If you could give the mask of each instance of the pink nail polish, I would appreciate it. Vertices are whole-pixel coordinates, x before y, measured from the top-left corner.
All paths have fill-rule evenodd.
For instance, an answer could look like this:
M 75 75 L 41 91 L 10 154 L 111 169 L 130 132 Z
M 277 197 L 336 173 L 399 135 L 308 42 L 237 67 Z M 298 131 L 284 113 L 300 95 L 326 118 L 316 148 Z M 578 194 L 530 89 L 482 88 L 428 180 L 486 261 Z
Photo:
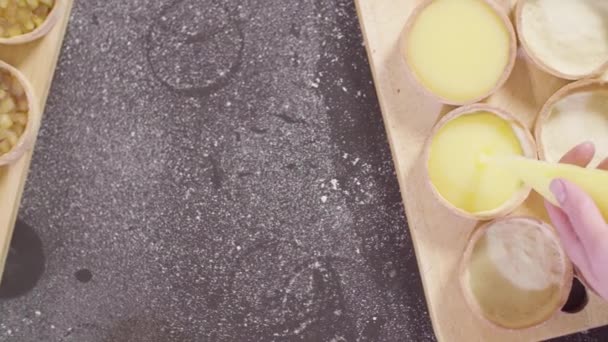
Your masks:
M 594 147 L 594 143 L 591 141 L 585 141 L 585 142 L 580 145 L 582 145 L 586 148 L 592 148 Z
M 566 193 L 564 184 L 562 180 L 556 179 L 558 180 L 553 180 L 550 185 L 550 189 L 559 203 L 562 204 L 566 201 Z

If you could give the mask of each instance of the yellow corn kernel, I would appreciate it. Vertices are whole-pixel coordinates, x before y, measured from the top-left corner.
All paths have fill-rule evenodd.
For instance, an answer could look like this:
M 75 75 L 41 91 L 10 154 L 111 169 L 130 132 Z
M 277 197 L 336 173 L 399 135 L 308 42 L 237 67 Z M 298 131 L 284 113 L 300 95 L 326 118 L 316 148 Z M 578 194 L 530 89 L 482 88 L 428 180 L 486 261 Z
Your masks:
M 10 97 L 8 97 L 0 101 L 0 113 L 9 113 L 15 110 L 15 104 L 14 100 Z
M 54 3 L 54 0 L 40 0 L 41 3 L 49 7 L 53 7 Z
M 10 114 L 10 117 L 13 122 L 18 124 L 21 125 L 26 125 L 28 120 L 28 117 L 26 113 L 20 112 L 15 112 L 17 113 Z
M 18 136 L 20 137 L 23 133 L 25 129 L 25 127 L 23 125 L 15 124 L 11 128 L 17 135 Z
M 0 88 L 0 100 L 1 100 L 7 97 L 8 96 L 8 92 L 5 90 Z
M 4 17 L 9 23 L 14 24 L 16 20 L 16 16 L 17 8 L 18 8 L 14 3 L 10 3 L 9 1 L 9 5 L 7 9 L 5 10 Z
M 9 0 L 0 0 L 0 8 L 3 9 L 7 9 L 9 5 Z
M 26 21 L 30 20 L 31 14 L 32 13 L 29 8 L 20 8 L 17 10 L 16 17 L 17 21 L 19 24 L 23 24 Z
M 36 27 L 37 27 L 41 26 L 45 19 L 40 17 L 36 15 L 33 15 L 32 18 L 32 20 Z
M 0 128 L 0 141 L 4 140 L 8 141 L 10 146 L 12 146 L 17 142 L 18 138 L 17 134 L 10 129 L 6 129 Z
M 17 6 L 22 7 L 26 7 L 27 5 L 26 0 L 16 0 L 16 2 Z
M 10 37 L 18 36 L 22 34 L 23 33 L 21 29 L 18 25 L 12 25 L 7 31 L 7 36 Z
M 11 147 L 9 144 L 8 140 L 4 139 L 6 140 L 0 140 L 0 155 L 7 153 L 10 151 Z
M 7 129 L 11 128 L 13 125 L 13 120 L 11 119 L 11 115 L 7 114 L 0 114 L 0 128 Z
M 36 27 L 35 23 L 31 20 L 27 20 L 27 21 L 22 22 L 23 27 L 25 30 L 25 31 L 29 32 L 33 31 Z
M 5 130 L 6 135 L 6 139 L 9 143 L 11 147 L 12 146 L 16 145 L 19 139 L 19 137 L 14 131 L 10 130 Z
M 28 5 L 32 10 L 38 7 L 39 5 L 39 0 L 26 0 L 26 1 Z

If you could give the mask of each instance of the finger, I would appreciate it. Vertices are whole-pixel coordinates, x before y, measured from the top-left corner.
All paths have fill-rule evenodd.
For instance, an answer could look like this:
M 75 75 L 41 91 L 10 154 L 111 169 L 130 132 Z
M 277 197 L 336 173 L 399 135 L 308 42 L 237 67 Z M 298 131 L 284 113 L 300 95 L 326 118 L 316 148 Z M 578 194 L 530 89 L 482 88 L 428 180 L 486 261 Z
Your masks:
M 553 180 L 550 187 L 561 208 L 568 218 L 570 222 L 574 232 L 581 242 L 588 255 L 594 255 L 594 253 L 600 250 L 600 246 L 604 244 L 608 230 L 602 215 L 595 203 L 587 194 L 576 185 L 568 181 L 561 179 Z
M 608 170 L 608 158 L 605 159 L 599 164 L 597 168 L 600 169 L 604 170 Z
M 593 142 L 586 142 L 576 146 L 569 151 L 561 158 L 560 163 L 571 164 L 586 167 L 592 159 L 595 153 L 595 148 Z
M 582 277 L 587 286 L 593 289 L 597 287 L 597 280 L 583 246 L 575 232 L 566 214 L 559 208 L 546 201 L 545 203 L 545 207 L 558 234 L 562 245 L 566 253 L 578 271 L 579 277 Z
M 573 263 L 580 268 L 587 270 L 586 258 L 583 246 L 575 232 L 566 214 L 559 208 L 546 201 L 545 206 L 552 223 L 560 238 L 562 246 Z
M 598 286 L 602 283 L 598 281 L 593 272 L 589 272 L 588 270 L 584 270 L 583 268 L 577 266 L 575 267 L 579 270 L 578 271 L 576 275 L 586 287 L 594 292 L 599 295 L 603 297 L 599 291 L 597 289 L 602 287 Z

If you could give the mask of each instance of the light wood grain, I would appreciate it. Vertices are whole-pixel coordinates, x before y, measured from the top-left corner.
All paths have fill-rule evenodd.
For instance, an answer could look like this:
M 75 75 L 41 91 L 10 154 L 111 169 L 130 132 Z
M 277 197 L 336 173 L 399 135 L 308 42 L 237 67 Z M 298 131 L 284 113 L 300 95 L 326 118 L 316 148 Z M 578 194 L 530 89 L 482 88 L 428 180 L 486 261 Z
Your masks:
M 424 168 L 420 161 L 425 140 L 439 117 L 455 107 L 443 106 L 423 94 L 407 79 L 405 63 L 399 53 L 400 35 L 408 17 L 419 1 L 415 0 L 355 0 L 379 100 L 404 202 L 430 315 L 437 338 L 442 341 L 533 341 L 547 339 L 608 324 L 608 304 L 591 294 L 589 306 L 578 314 L 561 313 L 540 326 L 518 331 L 503 330 L 492 327 L 477 319 L 466 304 L 458 283 L 458 267 L 467 242 L 478 222 L 457 217 L 439 203 L 433 196 L 424 182 Z M 532 64 L 520 49 L 514 70 L 504 87 L 484 102 L 506 109 L 524 122 L 530 130 L 544 102 L 566 82 L 544 72 Z M 547 221 L 540 196 L 533 193 L 523 206 L 517 210 L 515 214 L 535 216 Z M 516 2 L 506 0 L 500 4 L 512 10 Z
M 46 36 L 39 40 L 22 45 L 14 45 L 0 46 L 0 59 L 14 66 L 24 73 L 34 88 L 34 92 L 40 102 L 40 108 L 44 108 L 50 87 L 69 18 L 73 0 L 68 0 L 63 7 L 60 20 Z M 3 270 L 12 234 L 18 211 L 23 190 L 27 177 L 33 150 L 32 148 L 19 161 L 8 167 L 0 168 L 0 277 Z M 39 124 L 42 119 L 43 110 L 38 112 L 36 120 Z

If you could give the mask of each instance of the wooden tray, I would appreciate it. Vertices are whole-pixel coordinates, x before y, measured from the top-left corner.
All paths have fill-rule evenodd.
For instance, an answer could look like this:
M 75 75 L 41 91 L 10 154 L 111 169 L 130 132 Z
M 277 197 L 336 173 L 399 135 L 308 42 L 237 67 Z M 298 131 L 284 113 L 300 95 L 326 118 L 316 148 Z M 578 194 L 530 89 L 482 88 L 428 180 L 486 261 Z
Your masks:
M 23 45 L 9 46 L 0 45 L 0 59 L 16 67 L 24 73 L 31 83 L 40 101 L 41 114 L 36 119 L 40 122 L 50 87 L 69 18 L 73 0 L 68 0 L 61 18 L 51 31 L 44 37 L 37 41 Z M 8 167 L 0 168 L 0 278 L 2 274 L 10 242 L 20 203 L 21 197 L 27 176 L 32 155 L 33 148 L 15 164 Z
M 458 266 L 467 241 L 477 223 L 456 217 L 438 203 L 424 184 L 423 171 L 420 159 L 424 141 L 439 117 L 455 107 L 440 105 L 417 90 L 407 79 L 404 61 L 399 54 L 398 41 L 408 16 L 419 1 L 415 0 L 355 0 L 365 42 L 403 199 L 430 315 L 437 338 L 443 341 L 515 341 L 542 340 L 581 331 L 608 324 L 608 305 L 590 293 L 590 302 L 583 312 L 575 314 L 561 313 L 541 326 L 519 331 L 498 330 L 477 319 L 466 305 L 458 283 Z M 504 87 L 490 98 L 485 101 L 506 109 L 517 115 L 531 128 L 542 105 L 555 91 L 566 83 L 537 69 L 520 49 L 514 71 Z M 516 213 L 536 216 L 548 221 L 540 197 L 534 193 Z M 514 7 L 515 1 L 504 0 L 504 5 Z

